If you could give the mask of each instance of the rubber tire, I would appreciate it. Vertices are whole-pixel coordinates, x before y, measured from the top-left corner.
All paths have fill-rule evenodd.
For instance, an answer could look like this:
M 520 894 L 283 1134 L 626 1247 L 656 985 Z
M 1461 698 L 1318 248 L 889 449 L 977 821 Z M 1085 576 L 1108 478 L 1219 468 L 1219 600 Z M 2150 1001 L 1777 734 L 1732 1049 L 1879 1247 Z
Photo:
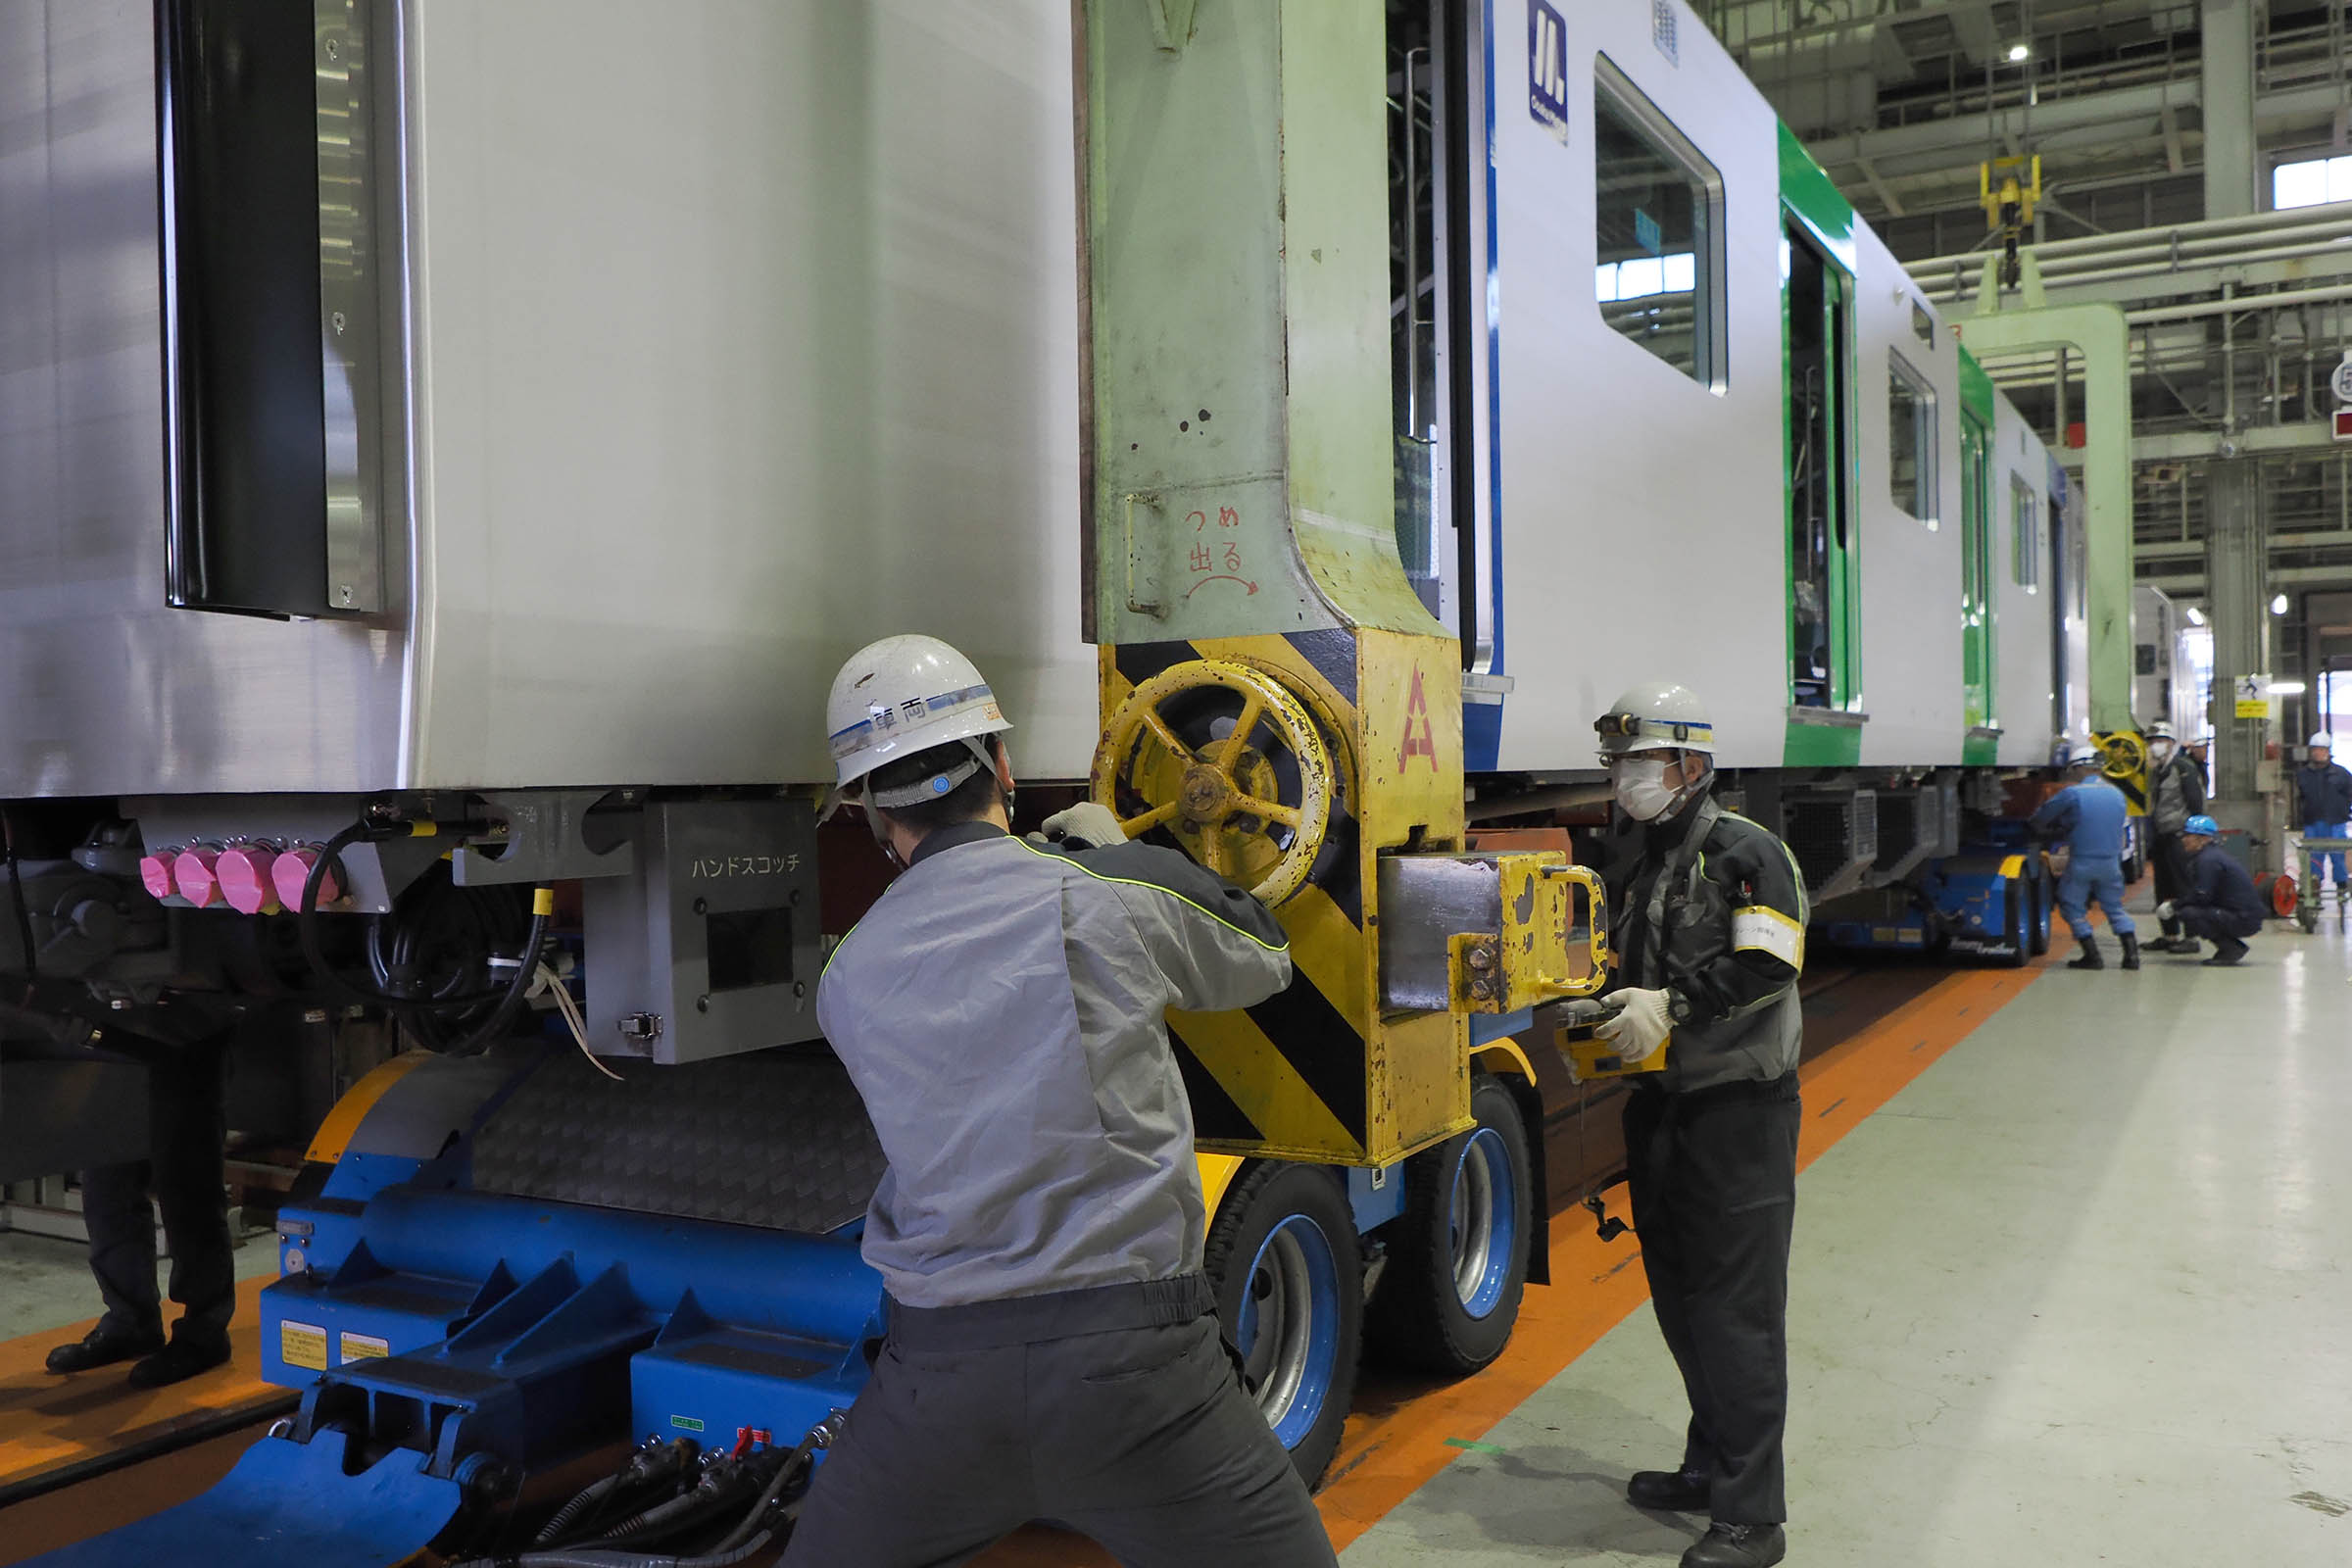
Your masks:
M 2030 953 L 2036 957 L 2046 956 L 2050 949 L 2054 899 L 2054 886 L 2046 873 L 2029 874 L 2028 883 L 2030 891 L 2029 919 Z
M 1341 1181 L 1326 1167 L 1280 1160 L 1252 1160 L 1229 1188 L 1207 1232 L 1203 1261 L 1227 1341 L 1239 1345 L 1243 1291 L 1249 1282 L 1248 1271 L 1268 1236 L 1294 1214 L 1313 1220 L 1330 1242 L 1337 1272 L 1337 1354 L 1323 1405 L 1311 1427 L 1289 1448 L 1293 1463 L 1310 1489 L 1321 1477 L 1335 1455 L 1351 1402 L 1362 1346 L 1363 1321 L 1362 1255 L 1351 1208 Z
M 1478 1071 L 1472 1079 L 1471 1109 L 1480 1127 L 1499 1136 L 1513 1178 L 1516 1224 L 1501 1293 L 1484 1317 L 1472 1317 L 1462 1303 L 1454 1281 L 1451 1231 L 1451 1187 L 1460 1156 L 1477 1130 L 1463 1132 L 1407 1162 L 1405 1213 L 1381 1232 L 1391 1250 L 1368 1314 L 1366 1335 L 1369 1351 L 1383 1363 L 1451 1377 L 1473 1374 L 1491 1364 L 1507 1345 L 1521 1304 L 1532 1239 L 1532 1162 L 1524 1119 L 1511 1090 L 1491 1073 Z
M 2004 901 L 2004 938 L 2012 944 L 2011 951 L 1992 956 L 1992 962 L 1998 966 L 2019 967 L 2027 963 L 2031 953 L 2031 919 L 2033 895 L 2029 884 L 2022 878 L 2008 878 Z

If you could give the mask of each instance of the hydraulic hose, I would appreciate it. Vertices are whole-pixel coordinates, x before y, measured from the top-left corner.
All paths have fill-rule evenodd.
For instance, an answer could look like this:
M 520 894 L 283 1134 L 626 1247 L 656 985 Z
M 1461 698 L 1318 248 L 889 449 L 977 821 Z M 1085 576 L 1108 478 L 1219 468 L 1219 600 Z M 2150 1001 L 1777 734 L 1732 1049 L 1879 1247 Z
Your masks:
M 477 1558 L 456 1565 L 452 1568 L 727 1568 L 750 1557 L 771 1544 L 772 1532 L 762 1531 L 749 1541 L 726 1550 L 688 1556 L 650 1554 L 595 1548 L 566 1548 L 552 1550 L 532 1550 L 512 1558 Z
M 381 842 L 399 836 L 398 828 L 374 826 L 363 820 L 339 831 L 324 844 L 307 873 L 296 914 L 299 944 L 306 962 L 330 992 L 346 1002 L 417 1014 L 463 1013 L 492 1004 L 494 1012 L 462 1041 L 446 1048 L 452 1054 L 473 1054 L 499 1039 L 519 1009 L 532 983 L 548 933 L 554 906 L 553 890 L 543 885 L 534 889 L 531 922 L 508 984 L 495 993 L 426 1000 L 363 989 L 335 971 L 326 960 L 318 931 L 318 903 L 323 880 L 344 850 L 361 841 Z M 435 828 L 428 821 L 408 825 L 410 834 L 427 837 Z
M 579 1491 L 551 1517 L 532 1540 L 533 1546 L 543 1546 L 555 1541 L 572 1524 L 597 1503 L 612 1494 L 622 1483 L 623 1475 L 617 1473 L 600 1478 Z
M 733 1529 L 711 1549 L 723 1553 L 740 1545 L 759 1527 L 760 1518 L 782 1494 L 795 1476 L 805 1470 L 814 1450 L 829 1444 L 833 1436 L 828 1423 L 821 1423 L 810 1431 L 789 1455 L 750 1509 Z

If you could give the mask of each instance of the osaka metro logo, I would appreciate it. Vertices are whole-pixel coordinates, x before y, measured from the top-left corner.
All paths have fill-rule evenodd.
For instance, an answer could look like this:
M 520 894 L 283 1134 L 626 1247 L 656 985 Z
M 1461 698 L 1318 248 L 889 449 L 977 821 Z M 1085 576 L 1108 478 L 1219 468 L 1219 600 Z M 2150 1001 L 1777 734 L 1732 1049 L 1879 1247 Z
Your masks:
M 1532 0 L 1529 21 L 1530 105 L 1532 119 L 1551 129 L 1563 143 L 1568 138 L 1566 48 L 1565 25 L 1559 13 L 1544 0 Z

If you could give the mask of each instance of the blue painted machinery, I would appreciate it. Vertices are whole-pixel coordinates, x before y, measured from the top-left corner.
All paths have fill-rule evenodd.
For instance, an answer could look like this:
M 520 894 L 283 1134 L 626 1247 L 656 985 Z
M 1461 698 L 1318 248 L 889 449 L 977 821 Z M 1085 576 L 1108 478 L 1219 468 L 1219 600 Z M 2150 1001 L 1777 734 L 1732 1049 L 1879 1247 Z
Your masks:
M 571 1053 L 530 1051 L 489 1058 L 401 1058 L 361 1085 L 329 1123 L 302 1188 L 281 1213 L 282 1277 L 262 1294 L 266 1377 L 304 1392 L 298 1415 L 262 1441 L 215 1491 L 146 1522 L 38 1560 L 51 1567 L 179 1561 L 394 1564 L 426 1545 L 460 1550 L 535 1484 L 599 1455 L 632 1457 L 646 1495 L 683 1521 L 714 1526 L 785 1495 L 788 1469 L 806 1474 L 863 1382 L 884 1323 L 880 1278 L 858 1257 L 858 1233 L 883 1159 L 846 1074 L 827 1054 L 765 1053 L 606 1079 Z M 647 1534 L 607 1533 L 586 1541 L 637 1549 Z
M 1850 951 L 1915 952 L 2017 964 L 2047 949 L 2052 903 L 2050 882 L 2020 819 L 1993 817 L 1982 822 L 1979 839 L 1963 845 L 1960 854 L 1929 861 L 1909 880 L 1839 900 L 1816 919 L 1816 934 L 1827 945 Z

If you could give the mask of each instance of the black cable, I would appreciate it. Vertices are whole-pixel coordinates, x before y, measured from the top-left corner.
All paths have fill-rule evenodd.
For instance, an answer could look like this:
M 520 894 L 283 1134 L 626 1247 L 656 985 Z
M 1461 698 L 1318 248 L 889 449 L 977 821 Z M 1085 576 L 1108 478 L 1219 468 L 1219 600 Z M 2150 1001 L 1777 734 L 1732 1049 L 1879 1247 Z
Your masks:
M 812 1429 L 787 1457 L 751 1508 L 731 1531 L 711 1549 L 721 1554 L 743 1544 L 758 1526 L 760 1517 L 782 1494 L 795 1475 L 807 1466 L 812 1453 L 821 1444 L 830 1442 L 832 1435 L 825 1423 Z
M 13 819 L 5 807 L 0 807 L 0 846 L 4 846 L 14 915 L 23 949 L 25 979 L 37 979 L 37 956 L 27 902 L 24 896 L 15 839 Z

